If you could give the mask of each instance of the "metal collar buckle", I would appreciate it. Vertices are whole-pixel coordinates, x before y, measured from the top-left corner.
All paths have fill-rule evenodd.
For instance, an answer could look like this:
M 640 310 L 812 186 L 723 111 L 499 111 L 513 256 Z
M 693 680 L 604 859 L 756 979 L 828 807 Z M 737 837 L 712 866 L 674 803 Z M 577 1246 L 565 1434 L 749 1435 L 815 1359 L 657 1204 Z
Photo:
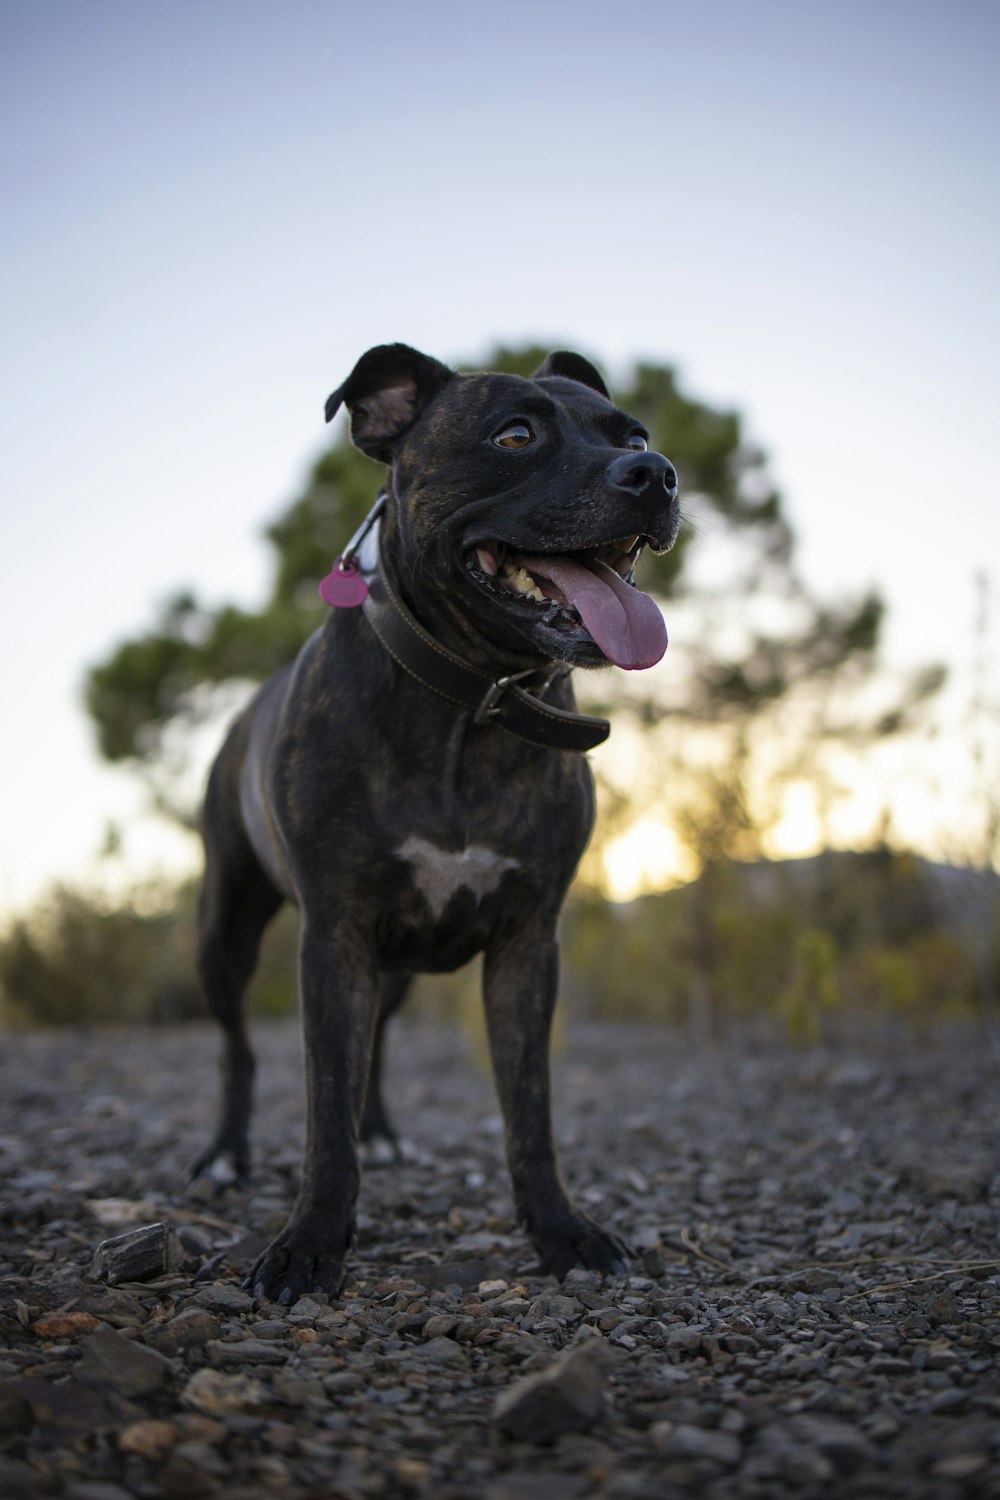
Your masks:
M 498 716 L 500 709 L 500 701 L 508 688 L 526 678 L 538 675 L 537 669 L 533 668 L 499 677 L 489 686 L 473 716 L 473 724 L 479 726 Z M 558 668 L 547 673 L 539 691 L 539 695 L 547 690 L 559 670 Z

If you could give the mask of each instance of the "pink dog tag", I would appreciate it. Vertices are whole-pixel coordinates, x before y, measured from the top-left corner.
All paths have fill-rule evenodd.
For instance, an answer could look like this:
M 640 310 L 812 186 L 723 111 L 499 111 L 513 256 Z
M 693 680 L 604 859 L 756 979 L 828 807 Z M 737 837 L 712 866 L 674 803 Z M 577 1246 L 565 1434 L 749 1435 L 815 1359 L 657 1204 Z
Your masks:
M 332 570 L 321 582 L 319 588 L 320 596 L 327 605 L 333 608 L 348 609 L 362 605 L 369 592 L 369 587 L 360 572 L 357 560 L 352 557 L 345 564 L 339 557 L 334 563 Z

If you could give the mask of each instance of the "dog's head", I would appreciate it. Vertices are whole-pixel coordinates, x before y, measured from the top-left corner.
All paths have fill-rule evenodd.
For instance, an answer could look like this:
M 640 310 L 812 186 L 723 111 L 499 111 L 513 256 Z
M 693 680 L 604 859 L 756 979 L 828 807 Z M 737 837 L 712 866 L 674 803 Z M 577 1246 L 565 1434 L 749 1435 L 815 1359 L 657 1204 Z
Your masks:
M 676 474 L 668 459 L 648 448 L 648 434 L 641 423 L 614 405 L 599 372 L 580 355 L 562 351 L 550 355 L 531 379 L 496 373 L 460 374 L 407 346 L 396 344 L 369 349 L 325 406 L 328 421 L 343 403 L 350 409 L 352 440 L 366 454 L 391 466 L 391 534 L 399 580 L 429 626 L 439 620 L 502 651 L 593 667 L 611 661 L 629 669 L 650 666 L 662 656 L 667 640 L 659 610 L 633 583 L 633 566 L 645 546 L 664 552 L 675 541 L 679 523 Z

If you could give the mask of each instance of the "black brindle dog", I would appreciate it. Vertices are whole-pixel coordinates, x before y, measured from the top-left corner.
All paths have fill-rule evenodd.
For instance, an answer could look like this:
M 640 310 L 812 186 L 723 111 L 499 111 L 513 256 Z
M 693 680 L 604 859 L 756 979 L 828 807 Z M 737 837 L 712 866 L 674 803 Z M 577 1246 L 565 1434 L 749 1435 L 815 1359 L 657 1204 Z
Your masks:
M 308 1136 L 301 1186 L 291 1216 L 247 1279 L 253 1293 L 287 1303 L 312 1290 L 337 1293 L 355 1228 L 360 1142 L 396 1143 L 380 1093 L 382 1029 L 417 972 L 449 972 L 482 951 L 488 1033 L 517 1211 L 545 1265 L 561 1276 L 574 1265 L 621 1272 L 630 1252 L 623 1241 L 578 1211 L 560 1178 L 551 1131 L 548 1051 L 558 974 L 557 922 L 566 891 L 593 825 L 593 789 L 584 752 L 606 737 L 608 724 L 575 712 L 570 667 L 649 667 L 663 655 L 667 637 L 657 608 L 631 581 L 642 546 L 670 548 L 679 527 L 675 472 L 666 458 L 648 450 L 644 427 L 613 404 L 598 372 L 578 354 L 553 353 L 531 380 L 503 374 L 460 374 L 402 344 L 370 349 L 326 405 L 328 420 L 345 403 L 357 447 L 391 467 L 375 513 L 322 587 L 332 613 L 291 667 L 268 682 L 233 726 L 210 776 L 204 819 L 207 865 L 200 907 L 199 968 L 208 1000 L 225 1033 L 223 1110 L 217 1136 L 197 1168 L 221 1184 L 246 1174 L 253 1063 L 241 1007 L 264 927 L 285 899 L 301 908 L 300 988 L 308 1098 Z

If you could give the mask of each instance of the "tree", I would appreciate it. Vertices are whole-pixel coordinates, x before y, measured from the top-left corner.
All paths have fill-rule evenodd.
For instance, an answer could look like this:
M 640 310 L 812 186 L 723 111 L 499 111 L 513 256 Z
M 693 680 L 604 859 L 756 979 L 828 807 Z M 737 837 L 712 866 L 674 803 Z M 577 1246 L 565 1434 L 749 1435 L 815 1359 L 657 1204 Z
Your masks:
M 650 688 L 630 678 L 625 693 L 613 674 L 577 674 L 591 707 L 607 707 L 644 733 L 645 751 L 627 789 L 605 774 L 605 836 L 635 820 L 637 807 L 664 809 L 691 855 L 692 874 L 735 856 L 759 854 L 766 826 L 776 818 L 781 778 L 808 775 L 829 801 L 831 780 L 817 749 L 861 744 L 904 727 L 941 678 L 936 671 L 867 695 L 884 608 L 874 594 L 833 605 L 814 599 L 794 571 L 794 535 L 760 449 L 746 442 L 739 414 L 710 407 L 683 393 L 670 367 L 640 363 L 618 394 L 621 404 L 648 425 L 654 446 L 669 455 L 678 468 L 687 525 L 672 553 L 645 559 L 643 584 L 669 602 L 675 637 L 689 644 Z M 189 593 L 173 598 L 147 633 L 123 644 L 89 674 L 86 699 L 106 758 L 130 762 L 147 777 L 160 804 L 189 819 L 192 807 L 179 790 L 172 748 L 202 720 L 215 714 L 232 685 L 258 681 L 290 657 L 325 614 L 316 589 L 338 551 L 371 506 L 383 471 L 353 448 L 343 431 L 316 463 L 304 492 L 266 532 L 276 558 L 271 594 L 259 611 L 206 608 Z M 527 376 L 545 356 L 540 348 L 498 349 L 485 366 Z M 781 740 L 781 764 L 763 774 L 768 748 Z M 710 970 L 712 939 L 706 927 L 705 964 Z

